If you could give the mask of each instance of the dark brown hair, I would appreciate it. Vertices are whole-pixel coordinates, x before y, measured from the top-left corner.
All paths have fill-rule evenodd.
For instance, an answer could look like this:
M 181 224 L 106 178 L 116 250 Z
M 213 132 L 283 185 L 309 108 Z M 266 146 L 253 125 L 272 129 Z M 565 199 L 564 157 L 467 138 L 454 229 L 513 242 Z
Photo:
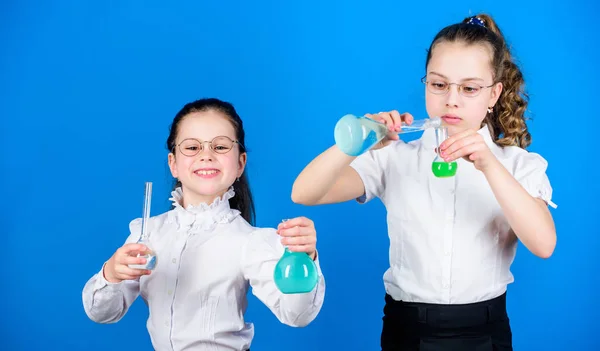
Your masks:
M 245 134 L 242 121 L 232 104 L 220 100 L 215 98 L 207 98 L 191 102 L 185 105 L 176 115 L 170 127 L 169 136 L 166 143 L 167 149 L 175 155 L 176 139 L 179 132 L 179 125 L 184 118 L 193 112 L 216 111 L 221 113 L 226 116 L 233 126 L 239 143 L 241 153 L 246 152 L 245 141 Z M 255 208 L 246 170 L 243 173 L 233 185 L 235 196 L 229 200 L 231 208 L 239 210 L 245 220 L 254 226 L 255 220 Z M 175 180 L 173 190 L 181 185 L 180 181 Z

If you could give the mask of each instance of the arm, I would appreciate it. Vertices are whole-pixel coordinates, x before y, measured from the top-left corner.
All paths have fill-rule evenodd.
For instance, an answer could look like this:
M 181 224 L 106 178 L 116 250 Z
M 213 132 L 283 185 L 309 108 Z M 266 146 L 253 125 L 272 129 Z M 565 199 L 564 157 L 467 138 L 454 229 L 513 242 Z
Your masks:
M 389 132 L 386 137 L 368 153 L 372 155 L 362 155 L 358 157 L 359 164 L 353 162 L 357 158 L 345 154 L 336 146 L 332 146 L 307 165 L 294 182 L 292 190 L 292 202 L 307 205 L 327 204 L 347 201 L 360 197 L 371 189 L 366 189 L 363 179 L 366 173 L 373 171 L 375 166 L 373 152 L 388 145 L 394 140 L 399 140 L 398 133 L 401 129 L 402 121 L 412 124 L 413 118 L 409 113 L 399 114 L 396 110 L 373 115 L 367 114 L 366 117 L 383 122 L 388 126 Z M 361 173 L 357 172 L 356 167 L 360 168 Z M 353 163 L 353 168 L 349 165 Z
M 260 229 L 252 233 L 243 251 L 242 258 L 242 267 L 245 279 L 249 281 L 254 295 L 265 304 L 282 323 L 296 327 L 304 327 L 316 318 L 323 304 L 325 291 L 325 282 L 320 268 L 318 256 L 315 260 L 318 274 L 318 283 L 310 293 L 296 294 L 282 294 L 275 284 L 273 276 L 275 267 L 283 253 L 284 249 L 276 232 L 271 229 Z
M 551 256 L 555 248 L 557 239 L 554 221 L 545 201 L 539 198 L 535 198 L 527 192 L 523 186 L 516 180 L 500 162 L 496 160 L 486 170 L 484 174 L 495 196 L 498 201 L 509 224 L 521 242 L 535 255 L 542 258 L 547 258 Z
M 550 187 L 545 173 L 546 163 L 539 155 L 524 153 L 517 155 L 516 169 L 514 177 L 495 156 L 486 144 L 483 137 L 475 131 L 469 130 L 457 134 L 444 141 L 440 147 L 442 156 L 447 163 L 461 157 L 475 164 L 473 165 L 484 174 L 508 222 L 518 238 L 532 253 L 539 257 L 546 258 L 550 257 L 554 250 L 556 243 L 556 233 L 554 223 L 547 206 L 550 200 Z M 527 190 L 522 184 L 527 184 Z
M 82 296 L 84 309 L 88 317 L 95 322 L 100 323 L 114 323 L 119 321 L 126 313 L 129 307 L 139 294 L 139 280 L 125 280 L 118 283 L 111 283 L 106 280 L 103 273 L 105 264 L 100 272 L 94 275 L 86 284 L 83 290 Z
M 136 253 L 146 251 L 146 246 L 134 243 L 140 235 L 141 227 L 141 220 L 137 219 L 130 223 L 130 234 L 126 241 L 103 266 L 100 272 L 91 277 L 83 288 L 82 297 L 84 309 L 89 318 L 98 323 L 114 323 L 119 321 L 126 313 L 130 306 L 140 293 L 139 277 L 150 273 L 149 271 L 129 268 L 128 264 L 144 264 L 146 259 L 135 257 Z
M 361 196 L 365 192 L 362 180 L 359 175 L 349 164 L 356 158 L 345 154 L 335 146 L 332 146 L 308 164 L 294 182 L 292 190 L 292 201 L 299 204 L 308 205 L 327 204 L 347 201 Z

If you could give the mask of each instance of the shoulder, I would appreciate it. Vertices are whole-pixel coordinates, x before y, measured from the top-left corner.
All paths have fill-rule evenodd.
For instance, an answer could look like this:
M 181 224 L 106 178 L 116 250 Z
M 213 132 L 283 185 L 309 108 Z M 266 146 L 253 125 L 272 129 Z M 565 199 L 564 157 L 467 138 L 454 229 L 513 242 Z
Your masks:
M 168 211 L 159 215 L 153 216 L 149 218 L 147 225 L 147 229 L 150 231 L 157 231 L 161 230 L 164 225 L 170 222 L 170 218 L 169 213 L 172 211 Z M 129 222 L 129 228 L 132 233 L 140 233 L 142 224 L 142 218 L 136 218 Z
M 263 238 L 278 237 L 276 230 L 272 228 L 255 227 L 248 222 L 241 216 L 237 216 L 232 222 L 228 224 L 227 231 L 232 234 L 236 235 L 240 235 L 249 240 L 255 240 Z
M 507 146 L 505 147 L 498 147 L 499 150 L 497 156 L 502 163 L 515 175 L 520 173 L 539 172 L 545 172 L 548 166 L 547 160 L 539 154 L 534 152 L 530 152 L 517 146 Z
M 275 228 L 261 227 L 252 227 L 252 230 L 248 234 L 248 246 L 252 248 L 257 248 L 261 247 L 271 249 L 277 249 L 282 245 L 278 234 Z

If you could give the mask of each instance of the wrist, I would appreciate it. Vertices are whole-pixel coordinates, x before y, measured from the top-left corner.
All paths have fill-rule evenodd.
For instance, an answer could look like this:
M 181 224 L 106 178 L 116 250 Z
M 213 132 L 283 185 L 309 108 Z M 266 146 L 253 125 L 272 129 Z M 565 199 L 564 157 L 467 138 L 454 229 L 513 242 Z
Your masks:
M 103 278 L 108 282 L 111 283 L 119 283 L 120 281 L 119 279 L 115 278 L 114 277 L 111 273 L 111 270 L 107 268 L 109 262 L 108 262 L 104 264 L 102 271 Z
M 503 166 L 498 160 L 496 157 L 492 157 L 486 164 L 485 166 L 480 169 L 481 171 L 486 177 L 492 174 L 494 174 L 501 170 Z

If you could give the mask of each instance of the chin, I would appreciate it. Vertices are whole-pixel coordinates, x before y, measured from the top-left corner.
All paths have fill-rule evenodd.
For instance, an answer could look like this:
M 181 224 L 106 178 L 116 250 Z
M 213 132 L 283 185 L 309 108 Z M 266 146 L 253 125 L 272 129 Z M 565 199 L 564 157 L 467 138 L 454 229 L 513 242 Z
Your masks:
M 206 198 L 221 196 L 225 192 L 228 190 L 228 187 L 226 188 L 219 184 L 194 184 L 191 186 L 186 186 L 186 191 L 193 193 L 195 197 Z
M 194 189 L 197 194 L 204 197 L 219 196 L 220 196 L 227 191 L 227 188 L 217 187 L 199 187 L 201 188 Z
M 446 126 L 448 129 L 448 135 L 451 136 L 458 133 L 462 132 L 464 129 L 457 125 L 446 125 Z

